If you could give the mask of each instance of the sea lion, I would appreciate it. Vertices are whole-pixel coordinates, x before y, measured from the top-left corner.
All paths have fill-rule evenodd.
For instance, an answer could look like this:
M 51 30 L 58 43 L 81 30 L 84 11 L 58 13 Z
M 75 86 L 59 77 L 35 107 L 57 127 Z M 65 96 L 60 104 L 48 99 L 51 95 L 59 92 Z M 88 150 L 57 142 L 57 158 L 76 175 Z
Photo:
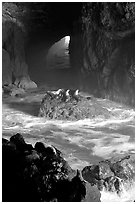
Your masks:
M 63 89 L 57 89 L 59 90 L 52 92 L 57 96 L 59 96 L 63 91 Z
M 69 90 L 69 94 L 71 99 L 75 99 L 77 102 L 79 100 L 78 95 L 79 97 L 79 90 L 78 89 L 76 90 Z

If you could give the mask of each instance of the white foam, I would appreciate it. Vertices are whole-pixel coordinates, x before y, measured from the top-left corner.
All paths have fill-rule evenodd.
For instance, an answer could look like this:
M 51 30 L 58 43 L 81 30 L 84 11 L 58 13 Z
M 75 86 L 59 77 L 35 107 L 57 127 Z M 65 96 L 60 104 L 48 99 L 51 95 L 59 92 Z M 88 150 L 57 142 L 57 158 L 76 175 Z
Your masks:
M 121 202 L 119 203 L 124 202 L 133 202 L 135 199 L 135 185 L 133 184 L 127 184 L 126 186 L 121 184 L 122 185 L 121 188 L 122 189 L 121 193 L 118 194 L 115 192 L 106 191 L 104 188 L 101 192 L 101 202 Z
M 115 145 L 113 144 L 114 145 L 104 146 L 98 145 L 92 148 L 94 149 L 92 149 L 93 151 L 92 155 L 97 155 L 95 156 L 103 157 L 105 159 L 111 158 L 113 155 L 113 154 L 117 155 L 115 154 L 122 154 L 131 150 L 134 150 L 135 149 L 135 145 L 136 144 L 127 142 L 125 143 L 120 143 Z
M 10 130 L 14 129 L 18 129 L 21 128 L 17 125 L 18 126 L 6 127 L 5 126 L 5 130 Z
M 89 157 L 85 159 L 87 163 L 93 155 L 98 156 L 105 159 L 110 158 L 116 154 L 121 154 L 129 151 L 133 153 L 135 152 L 134 136 L 132 139 L 133 142 L 130 141 L 131 136 L 128 130 L 128 135 L 123 135 L 121 130 L 127 131 L 123 128 L 129 127 L 134 129 L 135 112 L 133 109 L 129 109 L 107 100 L 97 99 L 99 104 L 110 111 L 110 117 L 105 119 L 105 116 L 98 116 L 93 119 L 87 119 L 76 121 L 71 121 L 47 120 L 47 119 L 27 114 L 27 111 L 30 107 L 30 103 L 35 101 L 42 97 L 42 95 L 38 94 L 33 97 L 29 96 L 23 100 L 27 103 L 29 102 L 28 107 L 24 105 L 24 112 L 21 106 L 21 111 L 18 110 L 18 107 L 11 108 L 6 104 L 4 104 L 3 109 L 3 133 L 6 135 L 19 132 L 20 133 L 27 134 L 29 135 L 24 137 L 29 138 L 33 144 L 37 140 L 45 141 L 46 136 L 48 131 L 52 132 L 52 133 L 46 142 L 53 144 L 58 147 L 59 144 L 62 150 L 64 148 L 63 144 L 74 146 L 73 149 L 80 147 L 79 150 L 84 149 Z M 73 160 L 73 166 L 77 167 L 82 165 L 82 162 L 78 153 L 77 157 L 77 161 Z M 15 126 L 11 125 L 14 119 Z M 51 137 L 55 139 L 54 140 L 50 140 Z M 70 143 L 78 146 L 70 145 Z M 62 142 L 59 141 L 62 140 Z

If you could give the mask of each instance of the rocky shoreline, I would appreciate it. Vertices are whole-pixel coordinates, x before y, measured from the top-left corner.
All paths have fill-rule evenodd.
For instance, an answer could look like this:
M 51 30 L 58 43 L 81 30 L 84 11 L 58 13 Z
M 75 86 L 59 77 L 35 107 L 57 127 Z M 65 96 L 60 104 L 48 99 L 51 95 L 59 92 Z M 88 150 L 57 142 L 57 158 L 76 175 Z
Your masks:
M 109 192 L 115 192 L 119 195 L 122 191 L 122 186 L 125 185 L 125 187 L 128 183 L 133 184 L 135 179 L 135 160 L 133 155 L 128 155 L 121 157 L 109 160 L 105 160 L 95 165 L 90 166 L 86 166 L 82 171 L 78 170 L 76 171 L 72 169 L 64 159 L 62 154 L 56 147 L 52 146 L 48 146 L 41 142 L 37 142 L 33 147 L 31 144 L 27 144 L 24 139 L 23 136 L 18 133 L 12 136 L 10 140 L 2 139 L 2 164 L 3 178 L 2 185 L 3 201 L 10 202 L 30 202 L 50 201 L 67 202 L 97 202 L 101 201 L 101 194 L 102 188 Z

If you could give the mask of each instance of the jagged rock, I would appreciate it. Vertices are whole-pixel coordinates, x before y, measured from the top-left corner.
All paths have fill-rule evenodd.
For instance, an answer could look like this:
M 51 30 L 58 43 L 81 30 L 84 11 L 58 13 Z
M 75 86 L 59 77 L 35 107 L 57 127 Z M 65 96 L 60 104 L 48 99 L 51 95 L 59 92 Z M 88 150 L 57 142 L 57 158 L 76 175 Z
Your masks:
M 33 148 L 31 144 L 26 144 L 22 135 L 18 133 L 17 134 L 13 136 L 10 138 L 10 142 L 14 144 L 15 146 L 16 144 L 16 149 L 20 151 L 33 150 Z
M 2 157 L 3 179 L 2 183 L 3 191 L 3 201 L 21 202 L 22 201 L 27 202 L 31 201 L 36 202 L 46 201 L 71 202 L 99 202 L 101 198 L 101 194 L 100 191 L 105 190 L 110 192 L 114 192 L 118 194 L 122 191 L 123 186 L 132 185 L 135 179 L 135 169 L 134 164 L 135 160 L 133 155 L 129 155 L 111 159 L 100 162 L 99 164 L 85 167 L 82 171 L 77 170 L 77 173 L 72 169 L 64 159 L 60 151 L 52 146 L 48 146 L 38 141 L 33 148 L 31 144 L 26 144 L 22 136 L 18 133 L 11 137 L 9 141 L 5 139 L 2 140 L 3 142 L 2 148 L 3 152 Z
M 69 180 L 62 180 L 58 182 L 58 188 L 60 189 L 57 196 L 58 197 L 58 201 L 60 202 L 64 201 L 65 202 L 98 202 L 100 201 L 100 197 L 101 195 L 97 187 L 91 187 L 91 185 L 87 182 L 83 180 L 84 179 L 80 177 L 78 172 L 77 175 L 74 177 L 73 177 L 71 181 Z
M 134 184 L 135 174 L 135 160 L 134 155 L 129 155 L 124 157 L 110 160 L 109 161 L 107 160 L 101 162 L 100 161 L 98 165 L 94 165 L 85 167 L 82 171 L 82 174 L 83 178 L 91 184 L 91 186 L 96 185 L 100 191 L 101 190 L 106 189 L 106 191 L 114 192 L 119 193 L 122 191 L 122 186 L 125 185 L 130 185 Z
M 100 193 L 96 187 L 92 187 L 83 179 L 80 171 L 75 172 L 62 157 L 61 152 L 52 146 L 47 146 L 40 142 L 36 143 L 34 149 L 31 144 L 26 144 L 22 136 L 18 133 L 11 137 L 9 141 L 3 138 L 3 146 L 2 148 L 3 152 L 2 156 L 3 179 L 2 188 L 3 186 L 3 201 L 13 201 L 11 202 L 19 201 L 30 202 L 53 201 L 58 201 L 62 202 L 65 201 L 69 202 L 76 201 L 100 201 Z
M 119 177 L 121 179 L 126 181 L 127 180 L 132 180 L 134 179 L 135 171 L 135 160 L 134 155 L 130 155 L 123 157 L 116 161 L 112 162 L 111 166 L 110 164 L 111 171 L 113 171 L 115 176 Z
M 24 146 L 26 144 L 24 139 L 22 135 L 18 133 L 17 134 L 13 136 L 10 138 L 10 142 L 14 143 L 16 146 Z
M 39 117 L 45 117 L 49 119 L 58 119 L 63 120 L 61 119 L 70 120 L 78 120 L 88 118 L 93 118 L 99 115 L 101 115 L 105 117 L 110 117 L 110 112 L 106 109 L 101 107 L 93 97 L 91 98 L 87 98 L 80 95 L 77 97 L 77 101 L 75 98 L 71 97 L 68 100 L 68 97 L 65 101 L 64 98 L 56 96 L 53 95 L 55 94 L 48 94 L 48 91 L 45 96 L 42 100 L 39 112 Z

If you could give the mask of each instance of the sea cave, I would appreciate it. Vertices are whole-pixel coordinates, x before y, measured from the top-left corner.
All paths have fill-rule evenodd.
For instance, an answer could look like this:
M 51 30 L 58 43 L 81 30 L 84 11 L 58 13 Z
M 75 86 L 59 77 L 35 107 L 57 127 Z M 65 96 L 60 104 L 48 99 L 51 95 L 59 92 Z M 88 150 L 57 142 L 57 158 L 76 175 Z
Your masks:
M 135 202 L 135 2 L 2 2 L 2 8 L 2 132 L 2 202 L 123 202 Z

